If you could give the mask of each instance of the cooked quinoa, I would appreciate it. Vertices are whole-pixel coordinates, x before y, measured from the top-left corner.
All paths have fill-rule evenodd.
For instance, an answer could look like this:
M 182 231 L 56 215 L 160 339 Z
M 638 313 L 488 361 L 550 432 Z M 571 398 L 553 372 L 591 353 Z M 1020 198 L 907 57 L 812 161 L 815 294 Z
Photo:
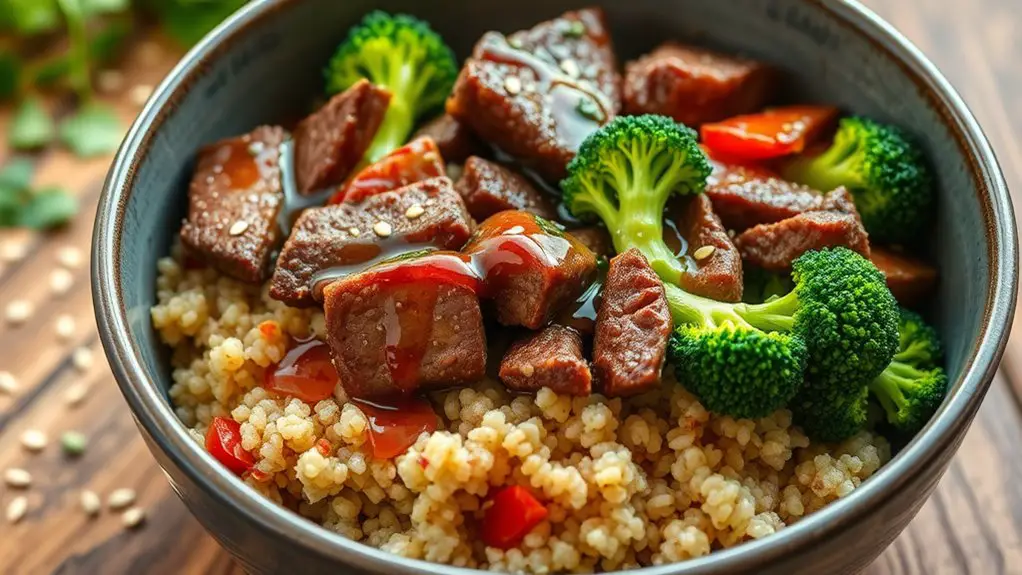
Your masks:
M 208 269 L 186 270 L 175 258 L 159 261 L 158 302 L 152 309 L 153 325 L 172 350 L 173 384 L 169 392 L 178 416 L 201 445 L 212 417 L 225 416 L 241 423 L 242 446 L 255 457 L 255 468 L 243 480 L 257 492 L 346 537 L 407 557 L 495 571 L 536 573 L 605 571 L 675 562 L 769 535 L 851 492 L 890 458 L 890 447 L 883 437 L 865 431 L 838 445 L 812 444 L 784 409 L 757 421 L 712 415 L 686 390 L 669 379 L 659 390 L 624 400 L 595 396 L 574 398 L 543 389 L 533 396 L 511 395 L 496 381 L 481 381 L 476 386 L 431 394 L 430 399 L 441 422 L 436 432 L 422 434 L 411 448 L 393 460 L 372 460 L 368 446 L 368 421 L 357 405 L 330 398 L 313 404 L 273 395 L 261 386 L 265 370 L 283 358 L 293 339 L 324 335 L 322 311 L 293 309 L 268 297 L 266 290 L 234 281 Z M 549 515 L 509 552 L 485 547 L 472 527 L 484 512 L 488 495 L 508 484 L 526 486 L 545 504 Z

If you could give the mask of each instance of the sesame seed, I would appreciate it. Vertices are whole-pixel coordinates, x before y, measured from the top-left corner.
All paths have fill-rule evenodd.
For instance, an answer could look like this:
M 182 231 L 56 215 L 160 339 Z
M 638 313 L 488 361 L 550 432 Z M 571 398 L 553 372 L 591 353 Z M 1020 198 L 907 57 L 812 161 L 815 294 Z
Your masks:
M 74 335 L 76 327 L 74 317 L 64 314 L 59 316 L 56 323 L 56 333 L 59 339 L 63 341 L 69 341 Z
M 64 453 L 71 457 L 76 457 L 83 454 L 87 445 L 87 439 L 85 435 L 80 432 L 74 431 L 67 431 L 61 435 L 61 446 Z
M 707 245 L 699 248 L 693 253 L 693 257 L 697 260 L 702 260 L 707 258 L 711 256 L 715 251 L 716 247 L 711 245 Z
M 352 227 L 348 229 L 348 233 L 353 236 L 356 236 L 360 235 L 360 230 L 356 227 Z
M 516 95 L 521 92 L 522 86 L 522 82 L 518 77 L 514 76 L 506 76 L 504 83 L 505 90 L 511 95 Z
M 121 517 L 123 526 L 128 529 L 133 529 L 138 527 L 145 521 L 145 511 L 139 507 L 132 507 L 123 513 Z
M 4 482 L 9 486 L 13 488 L 26 488 L 30 486 L 32 481 L 32 475 L 27 471 L 20 468 L 8 468 L 4 474 Z
M 75 269 L 81 266 L 82 262 L 82 255 L 81 250 L 73 246 L 64 246 L 58 251 L 57 258 L 59 263 L 63 266 L 69 269 Z
M 72 362 L 75 368 L 82 372 L 88 371 L 88 370 L 93 364 L 93 353 L 88 347 L 81 347 L 76 349 L 75 349 L 72 355 Z
M 70 407 L 76 407 L 82 403 L 86 397 L 90 388 L 89 384 L 84 382 L 77 382 L 67 389 L 64 396 L 65 403 Z
M 133 489 L 127 488 L 121 488 L 112 492 L 108 497 L 107 504 L 110 509 L 115 510 L 126 508 L 133 504 L 136 498 L 136 493 Z
M 521 372 L 523 376 L 527 377 L 531 377 L 534 373 L 534 366 L 530 364 L 526 364 L 521 368 Z
M 122 89 L 124 84 L 124 76 L 120 71 L 114 70 L 104 70 L 98 73 L 97 84 L 101 91 L 109 93 L 118 91 Z
M 43 450 L 46 446 L 48 442 L 46 434 L 40 430 L 32 429 L 24 431 L 20 437 L 21 445 L 27 450 L 33 452 L 38 452 Z
M 249 144 L 248 151 L 251 155 L 255 156 L 261 154 L 265 149 L 265 144 L 261 141 L 256 141 Z
M 6 263 L 13 263 L 21 260 L 27 255 L 28 249 L 27 243 L 25 241 L 17 240 L 9 240 L 0 245 L 0 256 Z
M 7 521 L 11 524 L 16 524 L 24 517 L 28 509 L 28 499 L 22 495 L 15 498 L 7 505 L 5 514 Z
M 249 225 L 247 221 L 243 220 L 238 220 L 232 224 L 229 230 L 229 234 L 233 236 L 237 236 L 242 234 L 248 229 Z
M 576 61 L 572 59 L 565 59 L 560 61 L 560 67 L 563 72 L 572 78 L 577 78 L 580 74 L 580 70 L 578 65 Z
M 374 233 L 380 237 L 385 238 L 390 236 L 393 231 L 392 227 L 389 223 L 382 221 L 378 221 L 373 227 Z
M 414 204 L 408 208 L 405 213 L 405 217 L 411 220 L 417 219 L 419 217 L 425 212 L 424 208 L 419 204 Z
M 34 309 L 30 302 L 23 300 L 14 300 L 7 305 L 5 312 L 5 317 L 8 323 L 15 326 L 20 325 L 27 321 L 32 314 Z
M 17 392 L 19 386 L 15 377 L 10 372 L 4 371 L 0 373 L 0 393 L 9 394 L 13 394 Z
M 513 48 L 518 49 L 522 48 L 523 44 L 521 40 L 517 38 L 513 38 L 508 40 L 508 44 Z
M 144 84 L 140 84 L 132 87 L 128 95 L 131 102 L 136 105 L 141 106 L 147 102 L 154 90 L 153 86 Z
M 83 490 L 80 495 L 80 502 L 82 509 L 88 517 L 94 517 L 98 515 L 102 507 L 102 503 L 98 495 L 94 491 L 88 490 Z

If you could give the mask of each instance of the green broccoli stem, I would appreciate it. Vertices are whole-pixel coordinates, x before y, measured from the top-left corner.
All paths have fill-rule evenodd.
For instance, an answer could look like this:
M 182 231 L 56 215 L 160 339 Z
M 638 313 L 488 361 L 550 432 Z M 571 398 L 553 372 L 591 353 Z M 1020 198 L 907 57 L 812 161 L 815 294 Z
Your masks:
M 911 366 L 897 362 L 892 362 L 884 372 L 869 384 L 870 391 L 878 400 L 887 413 L 889 421 L 894 421 L 900 411 L 908 407 L 908 401 L 903 391 L 904 388 L 913 385 L 913 377 L 902 373 L 906 370 L 915 371 Z
M 636 248 L 645 256 L 653 270 L 667 283 L 676 284 L 680 282 L 683 273 L 687 271 L 685 266 L 663 241 L 662 236 L 662 226 L 660 222 L 643 221 L 638 218 L 633 218 L 619 225 L 612 234 L 616 250 L 620 253 L 630 248 Z
M 415 118 L 410 106 L 396 97 L 391 100 L 384 118 L 368 149 L 364 154 L 361 167 L 378 161 L 401 146 L 405 144 L 414 126 Z
M 794 315 L 800 305 L 796 290 L 792 290 L 788 294 L 761 304 L 740 304 L 736 306 L 736 311 L 748 324 L 765 331 L 788 332 L 794 330 Z
M 821 154 L 814 156 L 801 156 L 797 157 L 787 164 L 783 171 L 783 175 L 788 179 L 796 181 L 821 192 L 828 192 L 858 180 L 856 168 L 860 161 L 858 148 L 856 147 L 854 138 L 841 138 L 839 134 L 831 147 Z
M 676 326 L 689 324 L 707 327 L 715 327 L 728 323 L 740 327 L 751 327 L 751 325 L 735 312 L 736 305 L 710 299 L 687 292 L 675 285 L 664 282 L 665 294 Z

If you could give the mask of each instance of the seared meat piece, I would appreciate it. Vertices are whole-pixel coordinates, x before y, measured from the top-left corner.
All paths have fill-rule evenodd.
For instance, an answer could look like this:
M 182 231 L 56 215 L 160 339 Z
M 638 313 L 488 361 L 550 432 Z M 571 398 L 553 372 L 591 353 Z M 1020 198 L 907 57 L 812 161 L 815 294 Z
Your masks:
M 468 128 L 448 114 L 443 114 L 426 124 L 416 132 L 416 137 L 430 137 L 435 141 L 444 160 L 449 163 L 462 163 L 471 155 L 481 153 L 485 150 L 484 146 Z
M 479 222 L 496 213 L 507 210 L 522 210 L 531 212 L 551 220 L 557 216 L 556 209 L 547 198 L 522 176 L 498 164 L 473 156 L 464 164 L 463 175 L 454 187 L 462 196 L 470 214 Z
M 358 271 L 349 268 L 366 262 L 377 261 L 405 252 L 429 246 L 445 249 L 459 249 L 471 235 L 470 219 L 460 198 L 447 178 L 435 178 L 373 196 L 360 203 L 344 203 L 305 210 L 299 218 L 281 252 L 271 281 L 270 296 L 295 307 L 313 306 L 318 296 L 315 283 L 332 272 Z M 390 234 L 384 237 L 378 233 L 387 229 L 378 225 L 382 222 L 389 226 Z
M 342 93 L 331 98 L 325 106 L 301 122 L 295 131 L 295 162 L 298 193 L 306 194 L 341 184 L 359 162 L 375 135 L 385 115 L 391 96 L 388 91 L 365 80 L 361 80 Z
M 553 325 L 537 333 L 531 334 L 515 342 L 505 355 L 500 365 L 499 375 L 502 382 L 511 390 L 523 392 L 535 392 L 545 386 L 558 393 L 579 396 L 589 395 L 591 391 L 591 373 L 583 354 L 583 347 L 580 335 L 573 328 Z
M 792 262 L 807 251 L 842 245 L 869 258 L 870 250 L 868 235 L 860 222 L 855 216 L 833 212 L 807 212 L 776 223 L 760 225 L 745 231 L 736 238 L 735 243 L 745 261 L 769 271 L 781 272 L 790 270 Z
M 680 285 L 688 292 L 721 301 L 732 302 L 741 301 L 743 286 L 743 276 L 741 256 L 714 211 L 711 203 L 704 193 L 684 200 L 686 203 L 671 207 L 673 213 L 681 212 L 678 228 L 685 240 L 689 258 L 689 270 L 682 275 Z
M 447 104 L 447 113 L 468 126 L 478 135 L 535 170 L 551 182 L 565 177 L 567 163 L 573 158 L 583 140 L 617 113 L 620 107 L 619 78 L 610 39 L 601 9 L 586 9 L 567 13 L 560 17 L 505 37 L 495 32 L 484 34 L 461 72 Z
M 328 202 L 332 204 L 343 201 L 358 202 L 370 196 L 402 187 L 432 178 L 447 176 L 445 165 L 435 142 L 430 137 L 420 137 L 397 149 L 378 161 L 366 167 L 350 179 Z
M 577 239 L 584 245 L 590 249 L 597 257 L 610 257 L 614 250 L 612 239 L 606 229 L 602 227 L 593 226 L 591 227 L 581 228 L 570 230 L 571 235 Z
M 911 306 L 926 298 L 936 286 L 938 274 L 936 268 L 917 259 L 882 248 L 872 247 L 870 255 L 871 261 L 885 274 L 888 287 L 901 305 Z
M 484 377 L 486 362 L 486 340 L 477 294 L 478 280 L 463 255 L 451 252 L 436 252 L 417 258 L 385 263 L 358 274 L 332 282 L 324 290 L 327 337 L 341 385 L 348 397 L 370 399 L 407 395 L 425 389 L 471 384 Z
M 624 111 L 628 115 L 657 114 L 669 116 L 682 123 L 691 126 L 723 120 L 732 116 L 753 112 L 762 108 L 771 94 L 774 82 L 774 71 L 762 63 L 722 54 L 702 48 L 666 43 L 639 59 L 627 64 L 624 85 Z
M 851 195 L 845 188 L 838 188 L 826 194 L 822 194 L 808 187 L 786 181 L 766 170 L 759 168 L 725 164 L 713 160 L 713 173 L 708 180 L 705 193 L 712 201 L 714 210 L 728 229 L 741 231 L 760 224 L 774 223 L 809 211 L 832 211 L 846 213 L 859 217 Z
M 498 320 L 505 325 L 520 325 L 536 330 L 546 324 L 559 309 L 573 302 L 586 286 L 596 269 L 596 256 L 571 235 L 560 230 L 556 225 L 533 214 L 522 211 L 506 211 L 495 215 L 479 225 L 463 252 L 472 256 L 483 278 L 485 294 L 495 302 Z
M 203 148 L 189 188 L 189 212 L 180 232 L 182 242 L 192 255 L 225 274 L 245 282 L 258 283 L 265 279 L 271 252 L 279 245 L 280 235 L 277 218 L 284 201 L 280 182 L 279 147 L 288 134 L 282 128 L 263 126 L 246 135 L 221 141 Z
M 673 328 L 673 322 L 662 283 L 639 250 L 633 248 L 611 259 L 597 318 L 594 345 L 594 369 L 603 393 L 609 396 L 628 396 L 646 391 L 659 385 L 669 337 Z

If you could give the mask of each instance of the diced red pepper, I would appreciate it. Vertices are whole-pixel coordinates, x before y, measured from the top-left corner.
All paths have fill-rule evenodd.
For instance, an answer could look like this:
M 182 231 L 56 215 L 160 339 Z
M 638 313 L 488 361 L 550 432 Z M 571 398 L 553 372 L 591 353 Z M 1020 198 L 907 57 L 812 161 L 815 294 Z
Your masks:
M 492 499 L 492 506 L 486 510 L 482 524 L 482 539 L 487 546 L 506 550 L 517 546 L 530 531 L 547 516 L 547 509 L 523 486 L 510 486 L 499 491 Z
M 792 106 L 772 109 L 756 114 L 739 116 L 717 123 L 702 125 L 701 134 L 703 144 L 721 158 L 730 157 L 748 160 L 763 160 L 802 152 L 808 144 L 832 126 L 838 115 L 837 108 L 824 106 Z
M 357 202 L 371 196 L 396 189 L 423 180 L 446 175 L 444 162 L 435 141 L 429 137 L 421 137 L 392 152 L 377 162 L 366 167 L 352 178 L 332 196 L 328 203 L 333 204 L 344 201 Z
M 252 468 L 255 462 L 253 456 L 241 447 L 241 439 L 240 424 L 232 419 L 217 416 L 212 420 L 207 433 L 205 445 L 208 452 L 212 455 L 222 464 L 234 473 L 240 475 Z
M 374 459 L 391 459 L 403 453 L 414 444 L 420 434 L 424 432 L 431 433 L 437 429 L 437 416 L 431 405 L 425 400 L 412 399 L 414 400 L 403 400 L 393 405 L 386 406 L 359 401 L 358 405 L 369 421 L 369 441 Z
M 332 363 L 329 347 L 326 343 L 319 340 L 310 340 L 295 347 L 289 351 L 280 363 L 266 372 L 264 384 L 267 389 L 278 394 L 296 398 L 312 403 L 331 397 L 338 382 L 338 375 Z

